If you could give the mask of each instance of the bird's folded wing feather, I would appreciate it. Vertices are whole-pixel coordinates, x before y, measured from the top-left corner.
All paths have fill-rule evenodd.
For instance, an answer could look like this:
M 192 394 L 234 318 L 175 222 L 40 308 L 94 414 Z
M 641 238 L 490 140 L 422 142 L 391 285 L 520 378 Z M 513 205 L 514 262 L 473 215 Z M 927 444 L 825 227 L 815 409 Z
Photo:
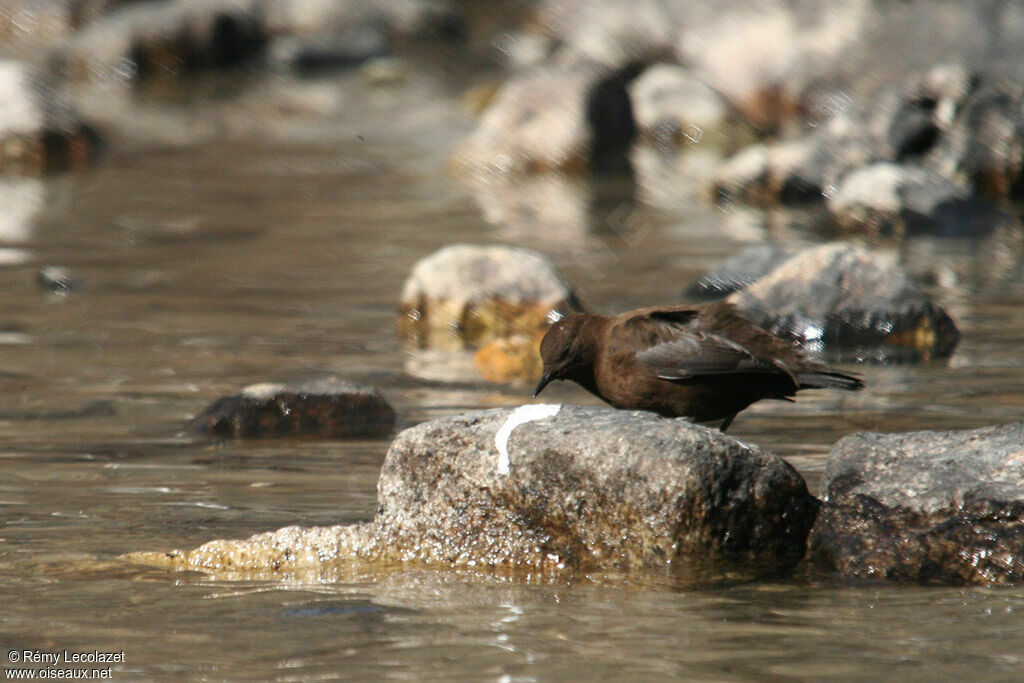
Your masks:
M 779 373 L 793 375 L 784 365 L 756 357 L 741 344 L 730 339 L 698 328 L 696 312 L 691 309 L 668 309 L 655 311 L 633 317 L 623 323 L 629 330 L 637 362 L 654 376 L 667 380 L 681 380 L 702 376 L 741 373 Z

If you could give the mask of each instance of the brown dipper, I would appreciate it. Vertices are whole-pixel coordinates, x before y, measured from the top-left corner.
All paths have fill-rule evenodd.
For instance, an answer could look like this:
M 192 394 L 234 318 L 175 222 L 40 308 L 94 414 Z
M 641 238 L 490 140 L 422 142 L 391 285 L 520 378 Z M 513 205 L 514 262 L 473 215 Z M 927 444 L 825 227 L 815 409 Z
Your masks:
M 799 347 L 741 318 L 730 303 L 719 303 L 638 309 L 612 317 L 572 313 L 552 325 L 539 346 L 545 371 L 533 395 L 537 396 L 550 381 L 560 379 L 573 381 L 616 408 L 651 411 L 669 417 L 684 417 L 697 423 L 723 419 L 720 429 L 725 432 L 738 412 L 764 398 L 789 400 L 797 391 L 809 388 L 835 388 L 852 391 L 864 388 L 863 380 L 807 359 Z

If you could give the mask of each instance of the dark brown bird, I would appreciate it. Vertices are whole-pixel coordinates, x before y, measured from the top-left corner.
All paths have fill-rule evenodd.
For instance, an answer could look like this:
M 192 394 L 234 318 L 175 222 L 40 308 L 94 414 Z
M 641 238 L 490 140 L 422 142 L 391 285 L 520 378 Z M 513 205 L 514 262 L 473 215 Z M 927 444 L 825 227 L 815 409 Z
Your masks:
M 684 417 L 695 422 L 723 420 L 720 429 L 725 432 L 737 413 L 762 398 L 790 400 L 798 390 L 812 388 L 863 389 L 862 379 L 807 359 L 798 346 L 754 325 L 739 315 L 731 304 L 721 302 L 695 306 L 681 306 L 639 309 L 611 317 L 573 313 L 553 324 L 539 346 L 545 371 L 534 393 L 536 397 L 551 380 L 570 379 L 616 408 L 647 410 L 669 417 Z

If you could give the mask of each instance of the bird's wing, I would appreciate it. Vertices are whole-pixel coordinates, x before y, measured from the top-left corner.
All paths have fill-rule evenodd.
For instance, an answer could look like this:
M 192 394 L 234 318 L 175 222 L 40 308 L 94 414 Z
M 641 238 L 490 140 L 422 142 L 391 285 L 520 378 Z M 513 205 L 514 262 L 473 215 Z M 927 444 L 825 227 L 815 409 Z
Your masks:
M 692 307 L 645 309 L 621 321 L 637 362 L 652 375 L 665 380 L 682 380 L 702 376 L 742 373 L 787 374 L 797 384 L 796 379 L 784 360 L 756 356 L 743 344 L 768 333 L 756 328 L 735 314 L 730 306 L 724 304 L 720 307 L 699 309 Z

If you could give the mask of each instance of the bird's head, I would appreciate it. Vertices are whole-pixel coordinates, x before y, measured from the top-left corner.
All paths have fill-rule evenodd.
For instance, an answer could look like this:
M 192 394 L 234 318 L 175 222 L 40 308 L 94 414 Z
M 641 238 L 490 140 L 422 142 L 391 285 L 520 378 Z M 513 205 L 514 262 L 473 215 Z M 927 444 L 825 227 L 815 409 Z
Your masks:
M 543 374 L 534 392 L 534 398 L 553 380 L 571 378 L 577 366 L 586 362 L 587 358 L 580 341 L 579 332 L 588 316 L 581 314 L 572 313 L 555 322 L 547 331 L 540 344 L 540 353 L 543 364 Z

